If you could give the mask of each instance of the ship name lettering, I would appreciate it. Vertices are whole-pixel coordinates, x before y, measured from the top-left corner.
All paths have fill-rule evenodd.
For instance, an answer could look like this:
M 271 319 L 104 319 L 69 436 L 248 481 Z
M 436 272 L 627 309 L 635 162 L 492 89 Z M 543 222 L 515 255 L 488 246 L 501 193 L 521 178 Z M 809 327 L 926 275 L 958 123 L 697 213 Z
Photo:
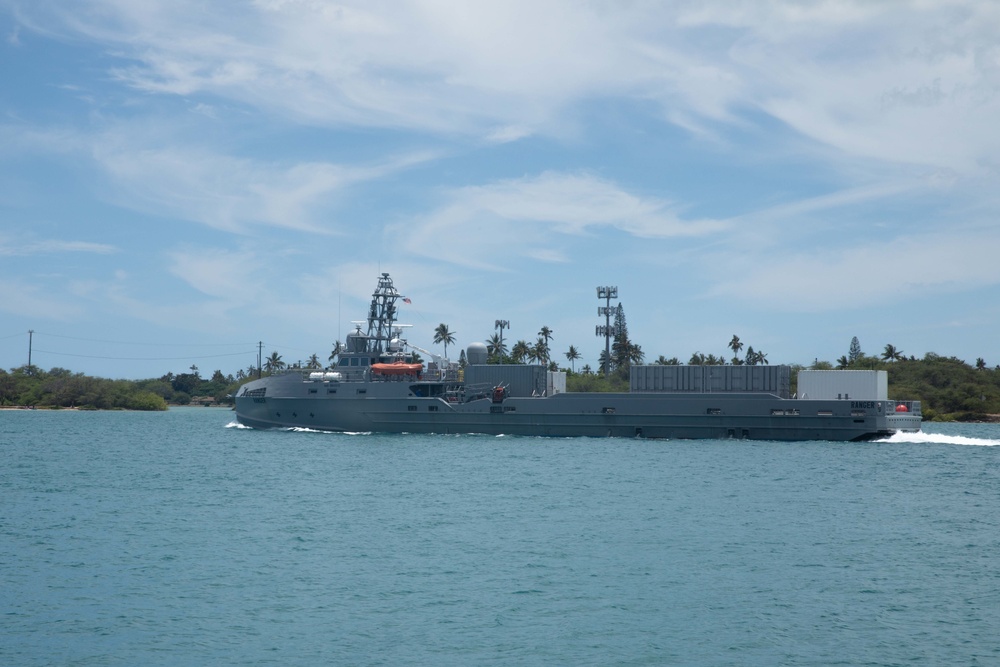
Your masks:
M 873 409 L 877 406 L 874 401 L 851 401 L 851 409 Z

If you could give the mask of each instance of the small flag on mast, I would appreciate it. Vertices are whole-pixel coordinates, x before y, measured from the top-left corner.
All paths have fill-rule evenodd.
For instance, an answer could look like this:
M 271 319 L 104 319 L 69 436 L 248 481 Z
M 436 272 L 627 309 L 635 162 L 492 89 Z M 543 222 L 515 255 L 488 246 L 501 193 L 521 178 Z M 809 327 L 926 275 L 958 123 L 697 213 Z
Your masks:
M 407 304 L 411 304 L 412 303 L 410 298 L 406 297 L 404 297 L 403 300 L 403 302 Z

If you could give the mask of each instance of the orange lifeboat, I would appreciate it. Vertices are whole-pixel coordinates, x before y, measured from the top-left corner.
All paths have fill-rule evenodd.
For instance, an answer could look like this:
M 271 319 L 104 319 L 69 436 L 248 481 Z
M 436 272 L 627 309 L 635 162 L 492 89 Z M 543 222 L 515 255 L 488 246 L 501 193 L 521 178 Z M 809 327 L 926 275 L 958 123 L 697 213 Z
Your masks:
M 371 366 L 373 372 L 385 375 L 401 376 L 402 375 L 416 375 L 422 372 L 423 365 L 419 363 L 411 363 L 396 362 L 392 363 L 376 363 Z

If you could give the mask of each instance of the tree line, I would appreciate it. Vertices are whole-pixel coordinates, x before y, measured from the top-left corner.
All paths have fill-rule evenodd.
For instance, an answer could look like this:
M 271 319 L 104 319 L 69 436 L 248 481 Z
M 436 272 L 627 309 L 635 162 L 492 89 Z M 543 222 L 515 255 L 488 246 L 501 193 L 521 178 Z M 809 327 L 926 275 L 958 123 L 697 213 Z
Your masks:
M 202 401 L 220 404 L 231 403 L 231 396 L 242 382 L 232 375 L 225 375 L 218 369 L 208 378 L 201 377 L 196 366 L 192 366 L 190 373 L 175 374 L 171 372 L 159 378 L 139 380 L 110 379 L 94 377 L 57 367 L 46 371 L 34 366 L 25 365 L 8 371 L 0 368 L 0 406 L 22 406 L 54 408 L 153 410 L 166 410 L 169 405 L 189 405 L 195 397 L 201 397 Z
M 259 369 L 252 365 L 228 375 L 218 369 L 205 379 L 195 364 L 185 373 L 168 373 L 158 378 L 139 380 L 114 380 L 89 376 L 58 367 L 45 371 L 33 365 L 9 370 L 0 369 L 0 406 L 31 406 L 55 408 L 165 410 L 169 404 L 186 405 L 193 401 L 227 404 L 242 384 L 262 375 L 290 369 L 322 369 L 318 354 L 287 367 L 278 352 L 272 352 Z M 810 366 L 791 364 L 793 392 L 798 372 L 803 369 L 888 370 L 889 398 L 921 400 L 925 420 L 997 421 L 1000 417 L 1000 365 L 991 369 L 980 356 L 972 365 L 960 359 L 927 352 L 922 358 L 907 356 L 894 344 L 887 344 L 878 355 L 865 354 L 855 336 L 846 354 L 833 363 L 816 359 Z M 628 391 L 630 366 L 645 362 L 642 349 L 629 339 L 623 311 L 609 356 L 602 351 L 595 373 L 587 363 L 578 373 L 574 366 L 581 356 L 573 344 L 562 354 L 568 363 L 566 388 L 570 391 Z M 488 340 L 489 363 L 537 363 L 559 371 L 550 347 L 556 336 L 550 327 L 542 326 L 534 343 L 519 339 L 509 348 L 499 335 Z M 727 345 L 733 356 L 693 353 L 687 363 L 695 365 L 768 364 L 767 355 L 748 346 L 743 356 L 744 343 L 735 334 Z M 435 329 L 435 344 L 454 345 L 458 336 L 443 323 Z M 652 364 L 679 365 L 678 357 L 666 358 L 661 355 Z M 342 346 L 337 342 L 327 360 L 334 364 Z M 464 349 L 458 361 L 465 363 Z

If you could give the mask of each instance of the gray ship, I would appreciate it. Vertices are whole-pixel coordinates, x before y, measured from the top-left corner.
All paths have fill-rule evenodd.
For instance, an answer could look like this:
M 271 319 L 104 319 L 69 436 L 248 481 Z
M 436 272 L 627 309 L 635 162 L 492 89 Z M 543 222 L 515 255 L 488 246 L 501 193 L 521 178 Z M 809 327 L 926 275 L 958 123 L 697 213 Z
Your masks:
M 485 344 L 470 344 L 464 369 L 439 356 L 406 343 L 397 320 L 396 301 L 401 298 L 387 273 L 382 274 L 372 298 L 365 332 L 359 323 L 331 371 L 292 371 L 261 378 L 243 385 L 234 400 L 238 422 L 254 428 L 302 428 L 335 432 L 471 434 L 571 437 L 575 436 L 686 439 L 816 440 L 859 441 L 887 437 L 897 431 L 920 431 L 921 403 L 888 399 L 886 371 L 799 371 L 797 396 L 790 395 L 790 366 L 717 366 L 632 366 L 629 393 L 593 393 L 565 392 L 565 373 L 548 371 L 543 366 L 488 364 Z M 434 359 L 426 365 L 414 361 L 413 349 Z

